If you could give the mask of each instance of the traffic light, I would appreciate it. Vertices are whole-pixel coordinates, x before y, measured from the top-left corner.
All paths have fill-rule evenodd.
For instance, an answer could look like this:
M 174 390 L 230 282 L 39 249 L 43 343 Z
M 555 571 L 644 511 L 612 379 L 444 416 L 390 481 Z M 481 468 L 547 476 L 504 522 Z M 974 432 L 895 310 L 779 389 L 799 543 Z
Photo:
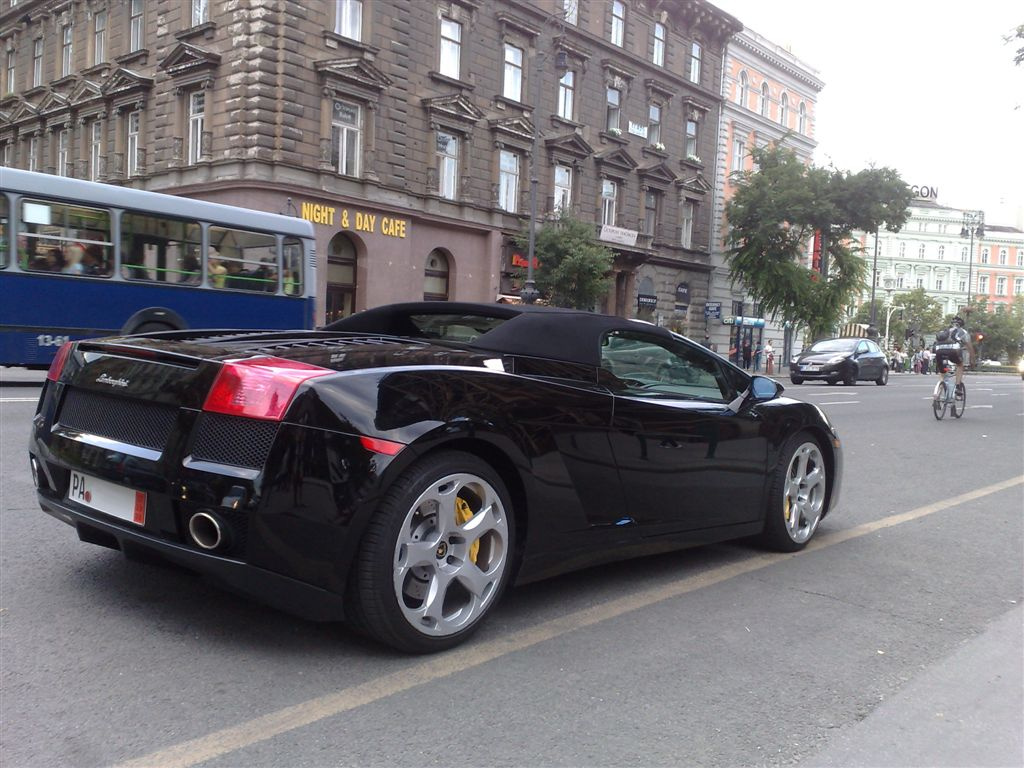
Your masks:
M 905 340 L 910 340 L 914 335 L 914 330 L 908 327 L 905 331 Z

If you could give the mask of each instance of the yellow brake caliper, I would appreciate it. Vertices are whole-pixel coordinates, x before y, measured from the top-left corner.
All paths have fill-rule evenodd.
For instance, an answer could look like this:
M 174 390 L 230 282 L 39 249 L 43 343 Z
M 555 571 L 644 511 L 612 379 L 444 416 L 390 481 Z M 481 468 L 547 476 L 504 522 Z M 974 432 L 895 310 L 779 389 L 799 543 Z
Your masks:
M 466 500 L 461 497 L 456 497 L 456 523 L 461 526 L 470 520 L 474 514 Z M 476 563 L 480 544 L 479 540 L 475 540 L 470 546 L 469 555 L 472 562 Z

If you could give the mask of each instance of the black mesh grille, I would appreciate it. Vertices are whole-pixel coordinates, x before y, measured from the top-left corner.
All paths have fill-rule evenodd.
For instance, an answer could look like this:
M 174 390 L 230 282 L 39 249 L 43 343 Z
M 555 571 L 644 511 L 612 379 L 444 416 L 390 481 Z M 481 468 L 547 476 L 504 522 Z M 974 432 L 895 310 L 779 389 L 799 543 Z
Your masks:
M 104 395 L 71 388 L 66 394 L 58 421 L 60 425 L 72 430 L 96 435 L 127 444 L 163 451 L 175 423 L 176 411 L 174 407 L 145 401 Z
M 210 413 L 204 413 L 200 418 L 195 442 L 192 453 L 194 459 L 251 468 L 262 468 L 277 432 L 278 423 Z

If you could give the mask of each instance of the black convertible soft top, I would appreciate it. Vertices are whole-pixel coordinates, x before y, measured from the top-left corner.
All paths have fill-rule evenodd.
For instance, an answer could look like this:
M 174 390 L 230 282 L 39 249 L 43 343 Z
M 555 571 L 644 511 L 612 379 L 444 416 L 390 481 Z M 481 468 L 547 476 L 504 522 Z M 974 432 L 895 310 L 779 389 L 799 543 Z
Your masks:
M 382 306 L 357 313 L 325 326 L 324 330 L 346 332 L 370 333 L 410 338 L 429 338 L 418 321 L 427 316 L 463 316 L 470 324 L 476 317 L 486 329 L 464 344 L 469 347 L 502 353 L 525 355 L 570 361 L 593 366 L 600 365 L 600 345 L 605 333 L 621 330 L 641 330 L 667 339 L 672 335 L 665 329 L 640 321 L 579 310 L 531 305 L 507 305 L 461 302 L 411 302 Z

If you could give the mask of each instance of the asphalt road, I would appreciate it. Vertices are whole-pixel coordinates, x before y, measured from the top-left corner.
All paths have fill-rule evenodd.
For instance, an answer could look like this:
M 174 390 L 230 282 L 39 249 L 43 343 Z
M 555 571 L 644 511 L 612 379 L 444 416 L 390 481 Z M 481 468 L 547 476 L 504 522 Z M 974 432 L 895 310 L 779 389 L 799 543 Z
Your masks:
M 840 428 L 847 462 L 842 503 L 806 551 L 785 557 L 733 543 L 607 566 L 510 591 L 488 624 L 464 647 L 439 656 L 412 659 L 376 647 L 337 625 L 315 625 L 236 598 L 174 568 L 126 562 L 118 553 L 78 542 L 74 530 L 37 510 L 24 448 L 39 375 L 0 372 L 0 750 L 4 767 L 129 765 L 162 766 L 763 766 L 1024 766 L 1022 688 L 1024 569 L 1024 386 L 1018 376 L 970 375 L 968 409 L 963 420 L 934 421 L 928 400 L 934 377 L 893 375 L 888 386 L 789 386 L 787 392 L 820 405 Z

